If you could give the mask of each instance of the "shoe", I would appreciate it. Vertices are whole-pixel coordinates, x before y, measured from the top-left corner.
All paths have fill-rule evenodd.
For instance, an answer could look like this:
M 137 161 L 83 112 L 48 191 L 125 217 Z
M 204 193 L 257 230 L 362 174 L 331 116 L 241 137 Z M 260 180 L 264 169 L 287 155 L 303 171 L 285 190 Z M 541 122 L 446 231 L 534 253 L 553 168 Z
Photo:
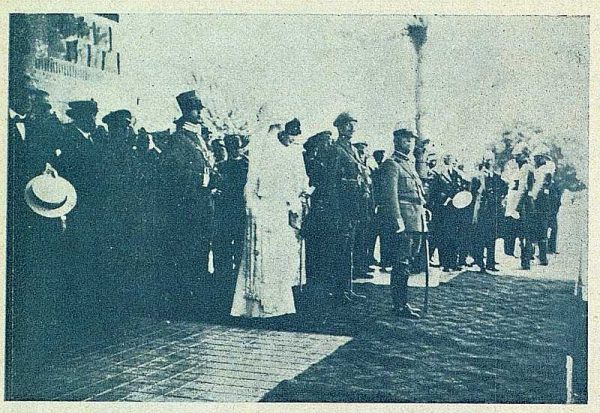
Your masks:
M 401 309 L 397 311 L 396 310 L 396 315 L 401 318 L 412 319 L 420 319 L 421 317 L 417 312 L 411 311 L 409 307 L 407 306 L 406 306 Z
M 496 272 L 500 271 L 499 269 L 494 266 L 495 267 L 486 267 L 486 270 L 494 272 Z
M 540 261 L 540 265 L 543 266 L 548 266 L 548 261 Z
M 488 272 L 487 272 L 485 267 L 482 266 L 481 265 L 479 270 L 478 273 L 483 274 L 488 274 Z

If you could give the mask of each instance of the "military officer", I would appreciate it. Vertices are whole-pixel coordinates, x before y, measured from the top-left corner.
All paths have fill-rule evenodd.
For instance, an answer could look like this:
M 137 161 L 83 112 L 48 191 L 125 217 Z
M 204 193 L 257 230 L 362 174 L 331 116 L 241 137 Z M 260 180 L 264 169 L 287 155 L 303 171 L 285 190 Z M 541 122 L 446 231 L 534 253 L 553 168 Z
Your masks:
M 347 112 L 342 112 L 332 124 L 338 129 L 338 137 L 332 147 L 333 154 L 332 165 L 332 194 L 335 204 L 332 211 L 333 219 L 336 223 L 335 236 L 336 248 L 332 248 L 335 254 L 332 261 L 333 274 L 336 278 L 337 289 L 334 293 L 340 302 L 346 302 L 365 298 L 364 296 L 354 293 L 352 287 L 352 280 L 355 269 L 353 261 L 356 251 L 356 229 L 360 222 L 366 219 L 366 214 L 369 196 L 368 182 L 364 180 L 362 163 L 356 148 L 352 145 L 351 140 L 355 130 L 357 120 Z
M 394 154 L 382 164 L 382 189 L 381 212 L 390 231 L 394 233 L 396 239 L 395 256 L 391 277 L 391 289 L 393 308 L 394 312 L 400 317 L 412 319 L 420 318 L 419 313 L 408 304 L 407 287 L 411 266 L 419 251 L 422 234 L 427 231 L 427 225 L 425 205 L 425 193 L 423 184 L 415 168 L 415 161 L 411 154 L 414 150 L 416 136 L 410 128 L 402 124 L 397 124 L 393 133 Z

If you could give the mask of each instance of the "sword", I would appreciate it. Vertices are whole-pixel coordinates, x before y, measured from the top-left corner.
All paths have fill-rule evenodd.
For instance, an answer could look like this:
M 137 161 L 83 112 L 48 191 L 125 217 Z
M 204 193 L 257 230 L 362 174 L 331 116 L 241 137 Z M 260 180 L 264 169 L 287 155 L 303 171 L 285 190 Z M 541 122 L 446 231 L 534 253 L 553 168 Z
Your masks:
M 425 232 L 425 220 L 423 216 L 421 216 L 421 220 L 423 232 L 422 235 L 424 242 L 425 250 L 423 256 L 425 260 L 425 289 L 424 300 L 423 315 L 427 314 L 428 309 L 429 297 L 429 279 L 430 275 L 429 258 L 429 245 L 428 241 L 427 232 Z

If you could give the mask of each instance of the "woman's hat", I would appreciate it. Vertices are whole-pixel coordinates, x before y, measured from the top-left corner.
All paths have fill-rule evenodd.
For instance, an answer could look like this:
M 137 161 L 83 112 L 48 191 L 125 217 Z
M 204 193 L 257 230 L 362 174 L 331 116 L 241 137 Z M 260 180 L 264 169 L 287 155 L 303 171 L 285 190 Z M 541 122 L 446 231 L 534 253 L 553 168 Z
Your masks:
M 27 204 L 36 214 L 49 218 L 58 218 L 67 214 L 75 207 L 77 200 L 76 190 L 70 182 L 60 176 L 52 169 L 47 168 L 41 175 L 35 177 L 28 182 L 25 189 L 25 200 Z

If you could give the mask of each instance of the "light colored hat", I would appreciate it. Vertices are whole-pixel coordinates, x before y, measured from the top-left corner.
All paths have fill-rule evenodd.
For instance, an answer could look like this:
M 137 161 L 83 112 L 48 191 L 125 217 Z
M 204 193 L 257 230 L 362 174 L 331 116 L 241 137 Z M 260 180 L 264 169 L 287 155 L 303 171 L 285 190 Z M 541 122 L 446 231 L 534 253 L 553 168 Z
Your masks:
M 529 155 L 530 154 L 530 150 L 528 146 L 525 142 L 522 141 L 517 143 L 514 147 L 512 151 L 512 155 L 516 155 L 521 154 Z
M 532 151 L 532 155 L 535 156 L 541 156 L 551 160 L 551 158 L 549 154 L 550 153 L 550 149 L 545 145 L 544 144 L 540 144 L 535 147 Z
M 48 168 L 40 175 L 35 177 L 28 182 L 25 189 L 25 200 L 27 204 L 36 214 L 49 218 L 58 218 L 66 215 L 75 207 L 77 200 L 76 190 L 70 182 L 60 176 L 53 170 L 49 172 Z
M 410 124 L 406 122 L 400 121 L 401 122 L 397 122 L 394 128 L 393 132 L 394 134 L 397 132 L 402 131 L 406 131 L 413 135 L 414 136 L 416 136 L 416 134 L 413 126 Z
M 470 205 L 473 199 L 473 197 L 470 191 L 465 190 L 459 192 L 453 197 L 452 202 L 453 206 L 458 209 L 462 209 Z
M 482 158 L 484 161 L 489 160 L 495 160 L 495 155 L 493 151 L 489 150 L 488 150 L 483 154 L 483 158 Z

